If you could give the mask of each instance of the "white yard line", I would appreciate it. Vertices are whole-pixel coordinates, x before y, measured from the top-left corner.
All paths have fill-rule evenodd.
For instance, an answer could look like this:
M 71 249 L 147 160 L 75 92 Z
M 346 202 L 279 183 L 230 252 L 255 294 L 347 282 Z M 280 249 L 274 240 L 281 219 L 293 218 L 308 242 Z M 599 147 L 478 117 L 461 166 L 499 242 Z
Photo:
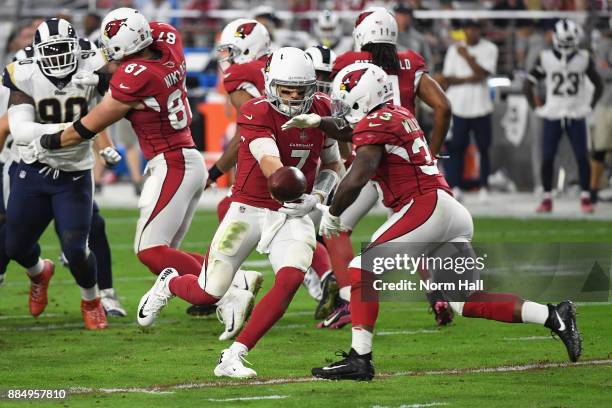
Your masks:
M 243 397 L 229 398 L 221 399 L 209 398 L 208 401 L 215 402 L 219 402 L 242 401 L 265 400 L 276 400 L 288 398 L 290 396 L 282 395 L 271 395 L 269 396 L 263 396 Z
M 146 392 L 146 393 L 187 389 L 198 389 L 222 387 L 263 386 L 304 383 L 309 383 L 322 380 L 311 377 L 289 377 L 285 378 L 279 378 L 262 380 L 224 381 L 214 381 L 199 383 L 191 383 L 161 386 L 146 388 L 125 388 L 119 389 L 80 387 L 70 388 L 66 391 L 70 394 L 107 393 L 131 393 Z M 582 366 L 608 366 L 612 365 L 612 359 L 602 359 L 598 360 L 590 360 L 580 361 L 576 363 L 539 363 L 520 365 L 507 365 L 494 367 L 476 368 L 465 368 L 419 371 L 407 371 L 377 374 L 377 378 L 409 377 L 418 376 L 440 376 L 491 373 L 522 372 L 536 370 L 560 368 L 568 368 Z
M 376 332 L 374 333 L 378 336 L 382 336 L 401 335 L 405 335 L 428 334 L 438 334 L 442 332 L 443 331 L 437 330 L 419 329 L 421 330 L 409 330 L 387 331 L 382 331 Z
M 410 405 L 403 404 L 396 408 L 423 408 L 437 406 L 446 406 L 450 404 L 443 402 L 432 402 L 430 403 L 424 403 L 408 404 Z M 374 408 L 392 408 L 385 406 L 375 405 L 371 407 Z
M 545 340 L 553 340 L 553 336 L 529 336 L 525 337 L 504 337 L 503 340 L 508 341 L 524 341 Z

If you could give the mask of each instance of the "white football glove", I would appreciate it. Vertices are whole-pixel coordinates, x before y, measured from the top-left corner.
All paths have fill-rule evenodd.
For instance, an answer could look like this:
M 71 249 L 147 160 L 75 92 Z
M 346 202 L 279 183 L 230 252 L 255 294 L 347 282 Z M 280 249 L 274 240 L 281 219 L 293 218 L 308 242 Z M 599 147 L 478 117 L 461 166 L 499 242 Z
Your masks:
M 86 86 L 97 86 L 99 81 L 99 76 L 92 72 L 81 70 L 74 74 L 72 78 L 72 82 L 77 85 Z
M 19 149 L 19 152 L 23 161 L 27 164 L 30 164 L 43 158 L 47 150 L 41 146 L 40 138 L 36 138 L 25 147 L 25 149 Z
M 107 166 L 111 167 L 118 163 L 122 158 L 118 151 L 113 148 L 114 147 L 109 146 L 99 151 L 99 154 L 106 164 Z
M 303 194 L 298 200 L 297 202 L 287 202 L 283 203 L 283 207 L 278 210 L 278 211 L 294 217 L 300 217 L 306 215 L 312 211 L 320 201 L 316 196 L 309 194 Z
M 339 216 L 335 216 L 329 213 L 329 207 L 324 205 L 319 206 L 322 212 L 322 217 L 320 223 L 319 230 L 319 234 L 326 238 L 329 238 L 334 235 L 339 235 L 339 233 L 346 230 L 341 224 L 341 220 Z
M 314 113 L 308 114 L 301 114 L 296 116 L 292 118 L 286 122 L 281 126 L 282 132 L 292 128 L 297 128 L 301 129 L 308 128 L 317 128 L 321 122 L 321 118 L 318 114 Z

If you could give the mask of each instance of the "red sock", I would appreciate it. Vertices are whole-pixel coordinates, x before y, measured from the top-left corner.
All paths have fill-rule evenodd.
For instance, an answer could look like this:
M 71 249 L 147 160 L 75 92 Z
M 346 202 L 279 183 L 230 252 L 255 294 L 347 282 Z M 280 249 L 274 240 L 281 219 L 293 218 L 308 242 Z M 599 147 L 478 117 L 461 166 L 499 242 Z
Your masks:
M 324 237 L 324 241 L 329 252 L 332 268 L 338 284 L 340 288 L 351 285 L 351 278 L 348 271 L 348 266 L 354 255 L 350 238 L 350 232 L 346 231 L 344 232 L 340 232 L 338 236 L 331 236 L 329 239 Z
M 219 299 L 212 296 L 203 290 L 198 283 L 198 277 L 194 275 L 183 275 L 170 280 L 169 284 L 169 288 L 172 293 L 177 296 L 193 305 L 208 305 L 216 303 Z
M 369 272 L 356 268 L 349 268 L 350 275 L 352 284 L 351 289 L 351 300 L 350 305 L 352 324 L 353 326 L 362 325 L 374 327 L 378 314 L 379 307 L 378 292 L 373 287 L 373 282 L 375 279 L 375 275 Z
M 519 323 L 523 321 L 521 315 L 523 300 L 515 294 L 483 292 L 479 291 L 472 294 L 464 304 L 462 313 L 464 317 L 481 318 L 511 323 Z
M 226 196 L 218 203 L 217 208 L 218 221 L 221 223 L 231 204 L 232 200 L 231 201 L 231 196 Z
M 170 267 L 176 269 L 180 275 L 184 275 L 189 274 L 199 276 L 202 265 L 189 254 L 167 246 L 157 246 L 140 251 L 137 255 L 140 261 L 145 265 L 156 275 L 166 268 Z
M 236 342 L 244 344 L 250 351 L 256 344 L 265 334 L 283 315 L 301 284 L 304 278 L 304 272 L 296 268 L 288 267 L 284 267 L 277 272 L 274 285 L 255 307 L 249 320 L 246 326 L 237 337 Z
M 197 261 L 201 266 L 204 264 L 205 260 L 205 256 L 198 253 L 192 252 L 185 252 Z M 199 276 L 199 273 L 198 274 Z
M 313 255 L 312 265 L 311 266 L 319 278 L 323 278 L 327 273 L 331 271 L 331 263 L 329 254 L 326 247 L 321 243 L 317 241 L 317 243 Z

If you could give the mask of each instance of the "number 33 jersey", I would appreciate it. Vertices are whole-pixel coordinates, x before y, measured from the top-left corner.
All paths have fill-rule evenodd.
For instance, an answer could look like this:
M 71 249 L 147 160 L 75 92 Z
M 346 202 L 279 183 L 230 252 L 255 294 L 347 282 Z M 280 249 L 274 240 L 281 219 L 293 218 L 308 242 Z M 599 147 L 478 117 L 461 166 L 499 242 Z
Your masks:
M 187 147 L 193 147 L 194 143 L 189 128 L 192 118 L 185 85 L 186 66 L 182 43 L 179 33 L 173 26 L 164 23 L 152 22 L 150 26 L 154 41 L 151 47 L 160 54 L 158 59 L 129 58 L 122 62 L 114 73 L 110 83 L 110 92 L 114 99 L 129 104 L 136 102 L 143 104 L 144 109 L 133 109 L 126 116 L 138 137 L 141 149 L 147 161 L 158 154 Z
M 388 105 L 366 116 L 358 123 L 353 131 L 352 141 L 358 153 L 359 147 L 365 145 L 383 145 L 384 153 L 372 179 L 382 189 L 384 205 L 396 212 L 406 205 L 415 197 L 439 189 L 441 189 L 453 195 L 444 177 L 440 172 L 437 166 L 437 161 L 431 154 L 423 132 L 418 123 L 410 111 L 400 106 Z
M 539 116 L 553 120 L 564 118 L 572 118 L 576 119 L 586 117 L 591 111 L 590 105 L 592 93 L 592 86 L 587 79 L 587 73 L 591 70 L 595 70 L 595 64 L 588 51 L 584 50 L 578 50 L 567 58 L 550 48 L 541 52 L 534 66 L 529 73 L 528 79 L 534 83 L 545 80 L 546 100 L 543 106 L 536 111 Z
M 62 79 L 50 78 L 44 75 L 36 61 L 32 58 L 33 54 L 31 48 L 26 48 L 25 53 L 28 58 L 13 62 L 6 67 L 3 76 L 3 85 L 14 91 L 20 91 L 31 97 L 34 101 L 37 122 L 46 124 L 53 123 L 71 123 L 83 116 L 96 104 L 100 95 L 96 88 L 92 86 L 82 86 L 72 83 L 71 76 Z M 92 169 L 94 161 L 91 147 L 92 141 L 87 141 L 74 146 L 46 152 L 44 157 L 39 160 L 52 167 L 66 171 L 75 171 Z M 106 60 L 102 53 L 88 40 L 80 39 L 79 43 L 81 51 L 78 61 L 78 66 L 74 72 L 83 71 L 94 72 L 106 65 Z

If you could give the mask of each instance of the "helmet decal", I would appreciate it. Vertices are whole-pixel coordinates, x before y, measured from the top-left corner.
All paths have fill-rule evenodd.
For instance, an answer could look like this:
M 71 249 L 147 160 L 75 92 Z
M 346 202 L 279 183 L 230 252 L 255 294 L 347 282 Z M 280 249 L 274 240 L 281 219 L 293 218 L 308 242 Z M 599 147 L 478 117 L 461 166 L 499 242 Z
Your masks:
M 357 85 L 361 78 L 368 68 L 364 68 L 349 72 L 343 77 L 340 86 L 340 90 L 349 92 Z
M 123 19 L 121 19 L 113 20 L 107 23 L 104 30 L 104 35 L 109 39 L 114 37 L 119 31 L 122 26 L 127 26 L 126 22 L 127 18 Z
M 366 12 L 362 12 L 358 17 L 355 23 L 355 27 L 359 26 L 363 21 L 364 19 L 373 13 L 373 11 L 364 11 Z
M 248 23 L 242 24 L 236 28 L 236 32 L 235 32 L 234 36 L 237 37 L 244 39 L 253 32 L 253 31 L 257 24 L 256 22 L 250 22 Z

